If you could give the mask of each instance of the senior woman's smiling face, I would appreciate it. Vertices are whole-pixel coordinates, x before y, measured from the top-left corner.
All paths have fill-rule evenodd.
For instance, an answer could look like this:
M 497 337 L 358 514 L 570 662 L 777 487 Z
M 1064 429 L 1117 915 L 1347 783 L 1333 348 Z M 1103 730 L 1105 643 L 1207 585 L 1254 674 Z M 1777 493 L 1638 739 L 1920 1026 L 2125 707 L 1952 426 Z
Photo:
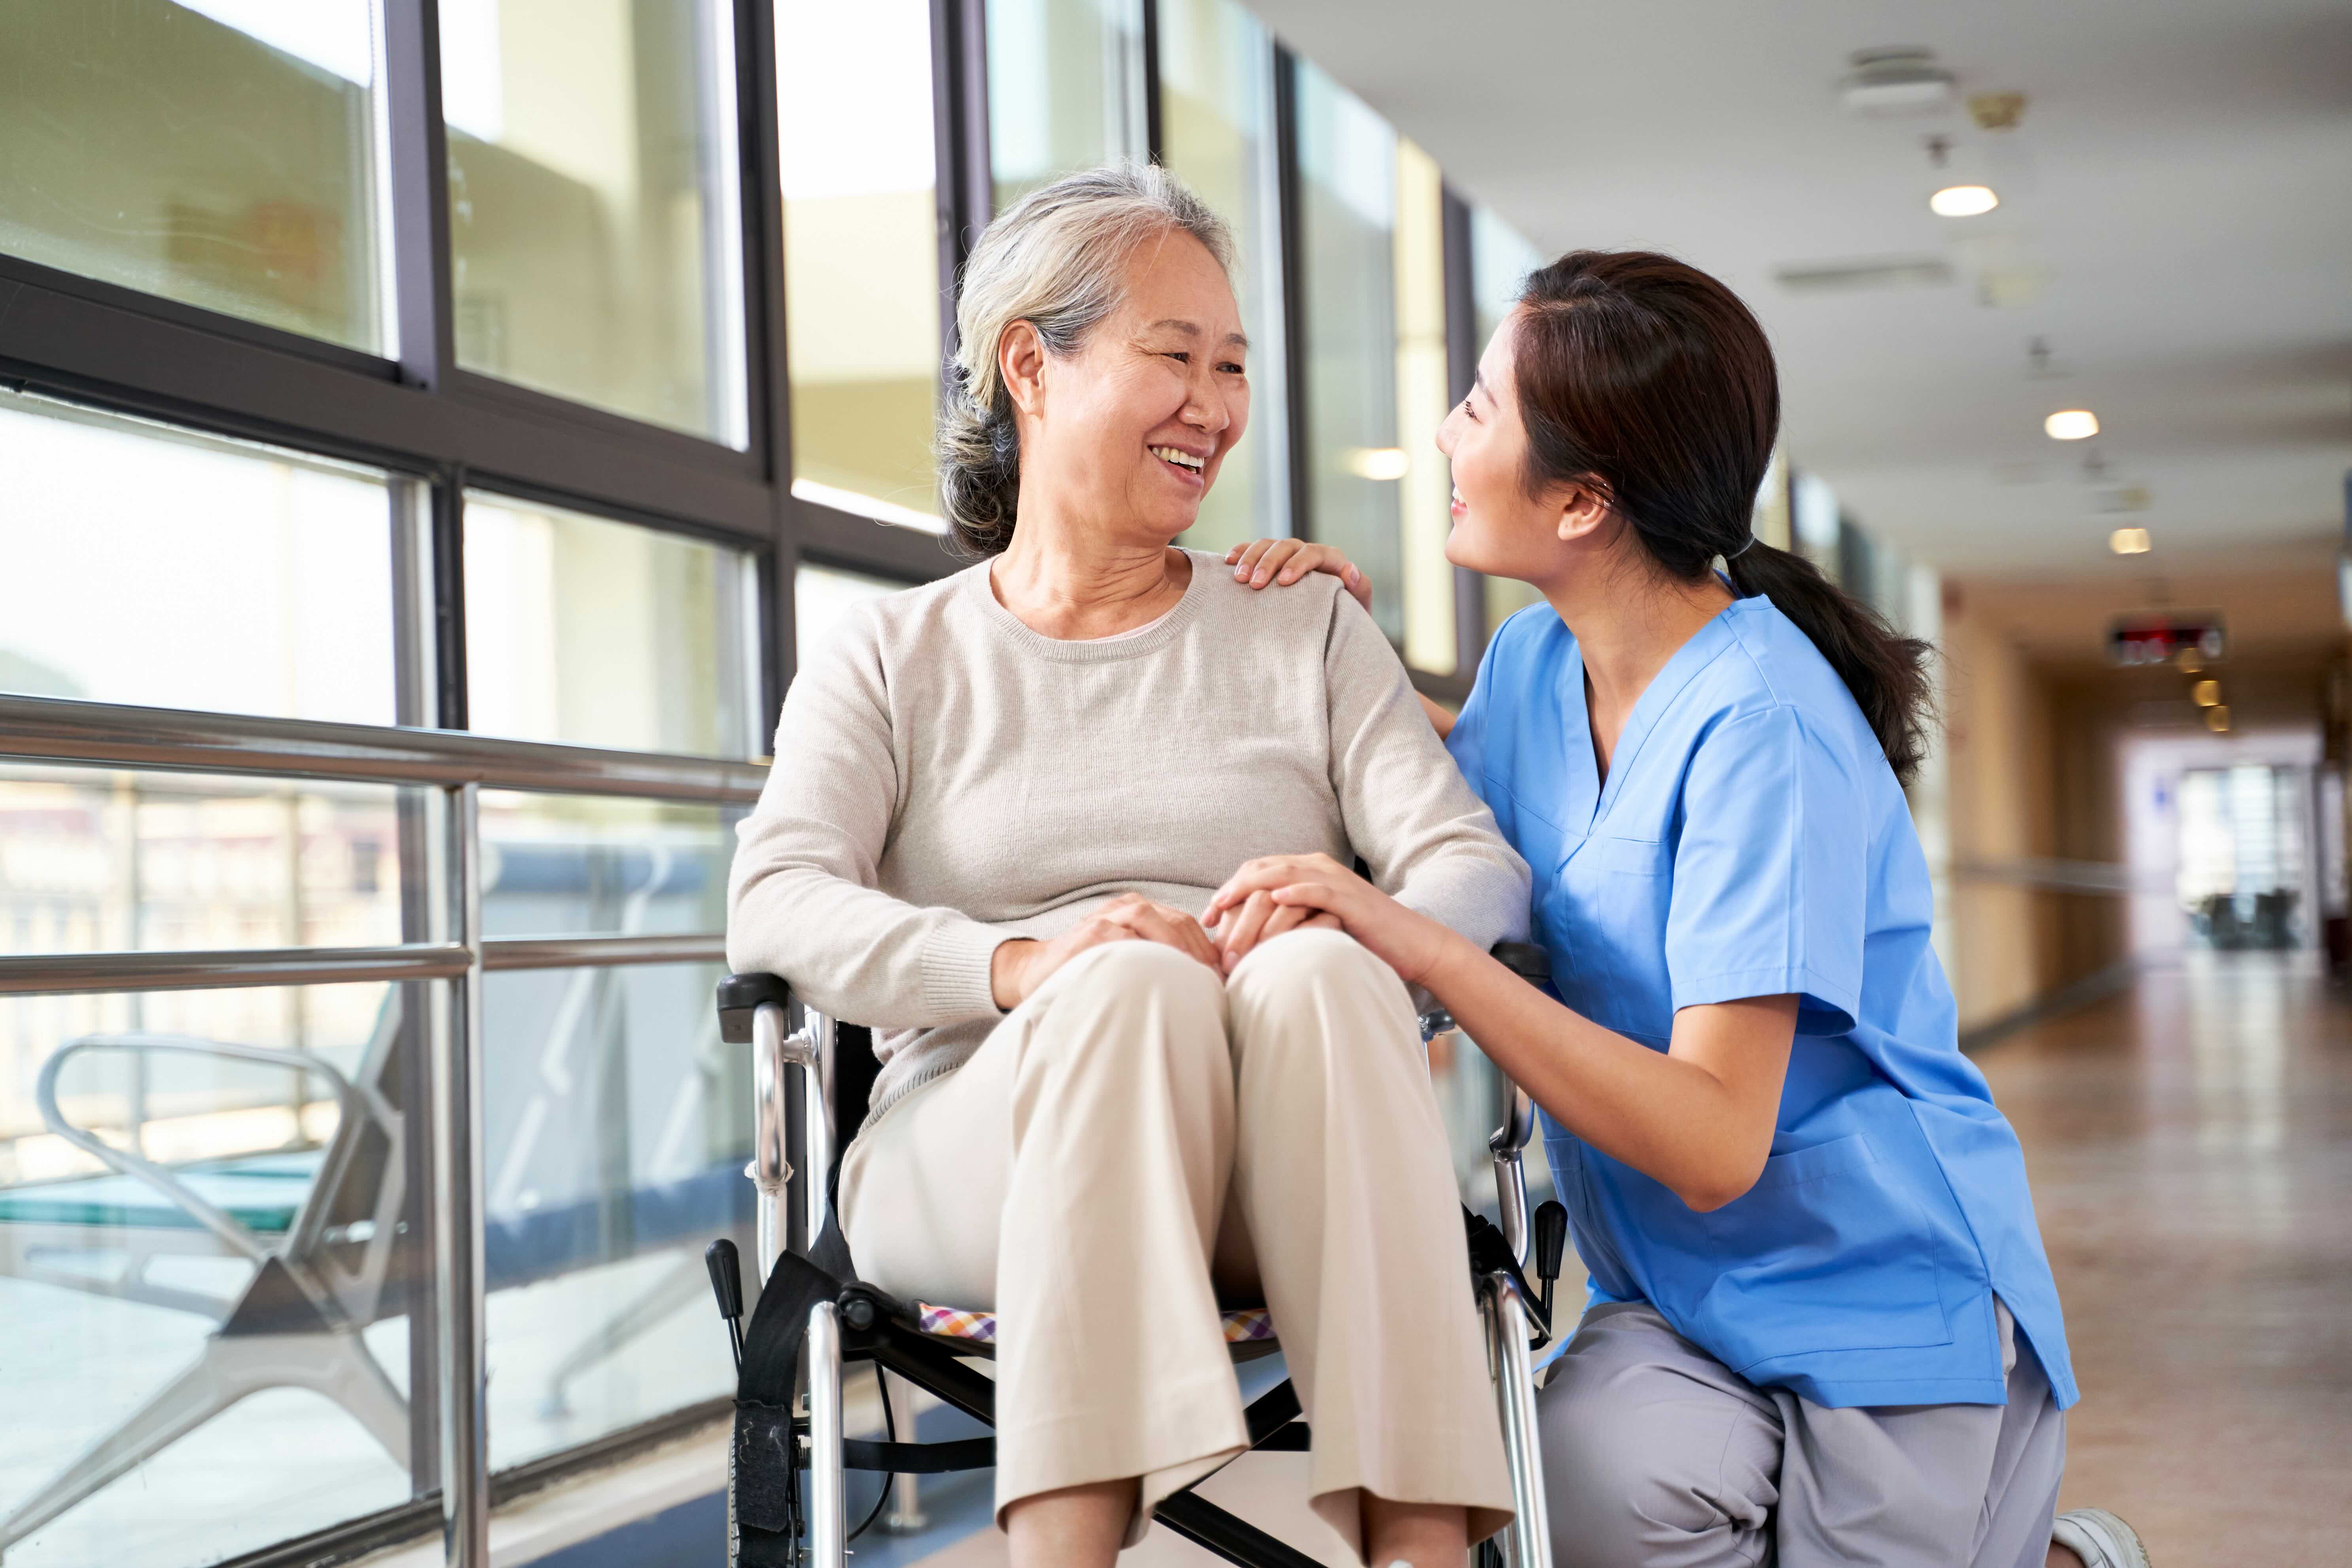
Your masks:
M 1191 527 L 1223 459 L 1246 428 L 1250 405 L 1244 338 L 1232 287 L 1212 254 L 1191 235 L 1172 232 L 1144 242 L 1129 260 L 1124 301 L 1068 359 L 1039 353 L 1032 360 L 1035 406 L 1024 408 L 1022 461 L 1024 517 L 1033 492 L 1060 511 L 1163 545 Z M 1017 348 L 1008 333 L 1006 375 L 1023 403 Z

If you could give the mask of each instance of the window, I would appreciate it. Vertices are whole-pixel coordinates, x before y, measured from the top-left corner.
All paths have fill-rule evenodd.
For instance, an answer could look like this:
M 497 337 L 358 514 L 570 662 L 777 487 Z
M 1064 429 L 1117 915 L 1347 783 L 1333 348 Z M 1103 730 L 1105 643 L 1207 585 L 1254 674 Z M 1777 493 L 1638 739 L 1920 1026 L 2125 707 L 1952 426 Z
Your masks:
M 785 295 L 795 496 L 881 520 L 941 531 L 929 447 L 941 359 L 941 310 L 929 0 L 783 0 L 777 5 L 778 102 L 785 247 Z
M 1481 354 L 1520 293 L 1528 275 L 1544 264 L 1546 258 L 1511 226 L 1486 207 L 1474 207 L 1470 216 L 1471 283 L 1476 337 L 1475 353 Z M 1512 579 L 1488 577 L 1485 583 L 1486 625 L 1489 637 L 1512 613 L 1540 601 L 1540 595 L 1531 586 Z
M 371 723 L 394 722 L 394 487 L 380 474 L 0 391 L 0 691 L 140 705 Z
M 1451 471 L 1435 441 L 1450 405 L 1446 331 L 1443 176 L 1434 160 L 1408 140 L 1398 142 L 1395 251 L 1396 426 L 1402 458 L 1398 493 L 1402 534 L 1403 654 L 1410 666 L 1437 674 L 1453 674 L 1459 661 L 1455 632 L 1454 573 L 1444 552 L 1451 526 Z
M 485 733 L 643 751 L 743 757 L 751 755 L 755 590 L 749 558 L 742 552 L 645 528 L 482 493 L 468 494 L 464 528 L 469 728 Z
M 1404 642 L 1404 589 L 1400 482 L 1411 467 L 1398 430 L 1397 257 L 1398 138 L 1388 123 L 1310 62 L 1297 65 L 1303 321 L 1307 351 L 1307 485 L 1313 537 L 1339 547 L 1364 570 L 1373 586 L 1375 616 L 1392 643 Z
M 1141 160 L 1148 152 L 1140 0 L 986 0 L 986 35 L 991 166 L 996 209 L 1002 211 L 1024 195 L 1064 174 L 1124 159 Z
M 1224 459 L 1220 476 L 1184 543 L 1219 552 L 1240 542 L 1289 532 L 1279 200 L 1275 128 L 1273 45 L 1264 26 L 1233 0 L 1164 0 L 1157 8 L 1163 161 L 1232 226 L 1237 254 L 1233 274 L 1245 330 L 1253 340 L 1247 360 L 1253 404 L 1249 431 Z
M 456 349 L 460 365 L 476 372 L 740 447 L 746 443 L 740 244 L 737 196 L 732 6 L 722 0 L 443 0 L 439 7 L 444 119 L 446 122 Z
M 206 1563 L 409 1500 L 413 1436 L 404 1399 L 411 1382 L 408 1301 L 419 1300 L 414 1254 L 399 1238 L 423 1211 L 416 1175 L 427 1120 L 399 1115 L 409 986 L 336 985 L 0 998 L 0 1318 L 21 1353 L 0 1358 L 0 1399 L 22 1416 L 0 1424 L 0 1518 L 32 1532 L 8 1545 L 11 1563 Z M 212 1414 L 191 1440 L 156 1444 L 137 1469 L 103 1488 L 77 1487 L 62 1470 L 99 1440 L 155 1439 L 164 1424 L 139 1407 L 176 1386 L 189 1408 Z M 243 1305 L 253 1322 L 277 1303 L 280 1317 L 269 1338 L 221 1339 L 219 1326 Z M 120 1174 L 119 1150 L 153 1163 L 165 1175 L 159 1184 Z M 187 1196 L 218 1205 L 226 1235 L 194 1224 Z M 245 1378 L 259 1384 L 251 1396 L 221 1407 L 217 1393 Z M 295 1290 L 315 1292 L 316 1310 L 287 1314 L 281 1302 Z M 272 1289 L 256 1262 L 262 1254 L 295 1283 Z M 335 1397 L 316 1391 L 320 1373 L 341 1379 Z
M 0 34 L 0 250 L 51 267 L 368 352 L 390 353 L 383 271 L 373 92 L 374 28 L 371 0 L 310 0 L 295 6 L 219 0 L 117 0 L 14 6 Z
M 798 567 L 795 577 L 796 666 L 804 666 L 818 647 L 822 647 L 840 620 L 855 605 L 902 590 L 907 585 L 891 580 L 804 563 Z
M 753 1190 L 742 1173 L 750 1152 L 749 1055 L 722 1046 L 709 999 L 723 969 L 709 964 L 663 964 L 494 973 L 485 980 L 484 1193 L 490 1463 L 506 1468 L 730 1391 L 734 1380 L 723 1333 L 715 1333 L 702 1250 L 713 1237 L 728 1234 L 751 1257 Z

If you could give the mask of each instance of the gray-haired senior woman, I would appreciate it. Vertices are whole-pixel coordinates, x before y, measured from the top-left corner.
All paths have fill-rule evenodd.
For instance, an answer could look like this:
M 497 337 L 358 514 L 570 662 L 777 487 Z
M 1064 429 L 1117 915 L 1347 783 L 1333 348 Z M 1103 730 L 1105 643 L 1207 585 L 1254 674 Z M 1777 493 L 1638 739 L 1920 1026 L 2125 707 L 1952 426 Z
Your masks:
M 863 605 L 801 672 L 785 700 L 768 790 L 742 829 L 731 885 L 730 963 L 782 973 L 828 1012 L 887 1027 L 869 1121 L 845 1157 L 837 1197 L 860 1273 L 898 1296 L 999 1311 L 997 1508 L 1017 1565 L 1103 1565 L 1142 1535 L 1154 1506 L 1247 1447 L 1218 1302 L 1264 1292 L 1314 1432 L 1310 1485 L 1316 1510 L 1375 1563 L 1448 1568 L 1508 1517 L 1510 1490 L 1466 1273 L 1452 1172 L 1404 985 L 1336 928 L 1261 902 L 1234 912 L 1213 941 L 1195 915 L 1240 863 L 1276 852 L 1360 853 L 1382 889 L 1484 945 L 1525 928 L 1529 876 L 1443 753 L 1395 658 L 1365 612 L 1328 576 L 1261 598 L 1207 557 L 1173 548 L 1245 425 L 1250 395 L 1223 224 L 1163 172 L 1129 166 L 1069 176 L 1026 197 L 990 226 L 971 260 L 959 312 L 961 392 L 942 424 L 942 491 L 956 536 L 984 561 L 945 581 Z

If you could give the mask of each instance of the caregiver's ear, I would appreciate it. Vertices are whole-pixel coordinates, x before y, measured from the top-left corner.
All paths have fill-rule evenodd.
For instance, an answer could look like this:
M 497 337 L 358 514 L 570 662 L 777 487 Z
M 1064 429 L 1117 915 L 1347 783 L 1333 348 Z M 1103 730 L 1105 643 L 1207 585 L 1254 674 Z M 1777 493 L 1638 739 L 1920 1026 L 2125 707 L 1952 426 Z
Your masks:
M 1041 409 L 1043 398 L 1043 373 L 1047 353 L 1034 326 L 1024 319 L 1009 324 L 999 342 L 1000 373 L 1013 403 L 1022 412 L 1034 416 Z
M 1553 495 L 1558 508 L 1555 516 L 1556 533 L 1561 542 L 1579 542 L 1591 537 L 1612 517 L 1606 496 L 1592 486 L 1579 484 L 1563 487 Z

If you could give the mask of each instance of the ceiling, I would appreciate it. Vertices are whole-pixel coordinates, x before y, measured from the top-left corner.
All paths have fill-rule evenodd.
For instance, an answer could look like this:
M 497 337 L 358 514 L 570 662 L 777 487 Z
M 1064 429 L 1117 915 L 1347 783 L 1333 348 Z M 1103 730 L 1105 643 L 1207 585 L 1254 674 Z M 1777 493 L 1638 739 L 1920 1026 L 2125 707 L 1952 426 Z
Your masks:
M 2214 566 L 2327 570 L 2345 525 L 2345 475 L 2352 466 L 2352 7 L 2340 0 L 1984 0 L 1865 5 L 1853 0 L 1250 0 L 1264 19 L 1434 154 L 1465 195 L 1493 206 L 1544 248 L 1644 247 L 1671 251 L 1725 278 L 1758 310 L 1780 355 L 1789 454 L 1833 485 L 1848 514 L 1920 560 L 1961 574 L 2091 577 L 2130 597 L 2151 581 Z M 2029 100 L 2018 130 L 1987 133 L 1968 117 L 1865 120 L 1841 108 L 1838 88 L 1853 49 L 1927 44 L 1958 78 L 1960 95 L 2012 89 Z M 1781 268 L 1915 257 L 1948 262 L 1949 284 L 1798 294 L 1775 280 Z M 1927 135 L 1951 136 L 1955 174 L 1993 184 L 2002 205 L 1979 218 L 1934 217 Z M 2068 406 L 2092 408 L 2104 430 L 2089 442 L 2050 441 L 2042 417 Z M 2126 522 L 2151 530 L 2155 552 L 2126 560 L 2107 553 L 2108 530 Z M 2039 336 L 2051 350 L 2048 371 L 2033 373 L 2028 345 Z

